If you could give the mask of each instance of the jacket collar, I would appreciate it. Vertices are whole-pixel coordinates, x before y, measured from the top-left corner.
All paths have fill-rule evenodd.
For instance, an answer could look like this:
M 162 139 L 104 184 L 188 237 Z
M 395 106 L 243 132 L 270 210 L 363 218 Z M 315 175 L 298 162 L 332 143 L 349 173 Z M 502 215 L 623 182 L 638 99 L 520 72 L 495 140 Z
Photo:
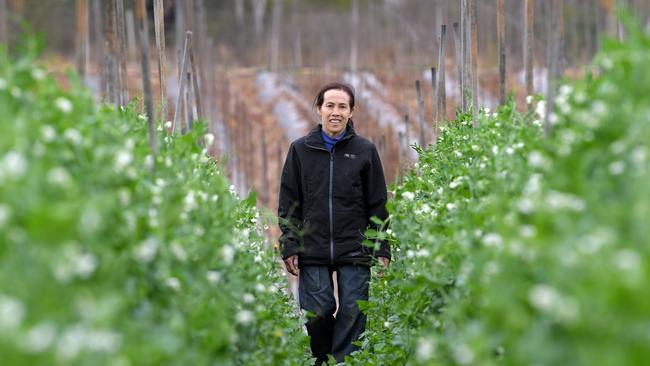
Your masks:
M 315 147 L 326 149 L 321 133 L 322 129 L 322 124 L 319 124 L 312 129 L 307 135 L 305 141 L 306 144 Z M 347 140 L 357 135 L 354 129 L 354 124 L 351 118 L 347 123 L 346 130 L 346 135 L 341 139 L 339 143 Z

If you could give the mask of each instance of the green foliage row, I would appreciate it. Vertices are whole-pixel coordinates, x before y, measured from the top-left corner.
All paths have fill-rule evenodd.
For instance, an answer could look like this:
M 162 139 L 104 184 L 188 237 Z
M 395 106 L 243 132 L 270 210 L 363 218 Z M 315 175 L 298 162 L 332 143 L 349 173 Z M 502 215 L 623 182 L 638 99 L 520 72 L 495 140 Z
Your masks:
M 371 301 L 363 304 L 369 315 L 368 329 L 362 340 L 363 349 L 348 360 L 351 365 L 641 365 L 650 363 L 650 206 L 650 68 L 650 37 L 637 27 L 630 24 L 627 42 L 607 41 L 595 64 L 596 75 L 561 87 L 555 102 L 557 112 L 549 116 L 553 125 L 550 135 L 545 138 L 542 127 L 546 101 L 535 100 L 536 111 L 524 114 L 515 112 L 512 102 L 492 114 L 483 110 L 477 130 L 470 127 L 471 116 L 462 115 L 443 129 L 436 145 L 420 152 L 419 162 L 394 189 L 394 199 L 390 201 L 391 230 L 377 235 L 391 238 L 396 256 L 392 269 L 380 280 L 372 284 Z
M 222 173 L 222 168 L 206 155 L 205 146 L 213 139 L 200 124 L 188 135 L 164 137 L 159 155 L 152 156 L 147 144 L 146 119 L 131 106 L 118 110 L 107 105 L 99 106 L 71 74 L 71 87 L 65 90 L 34 61 L 38 42 L 27 39 L 16 58 L 0 54 L 0 356 L 4 365 L 261 365 L 302 364 L 308 361 L 306 339 L 295 307 L 288 302 L 286 282 L 274 255 L 266 244 L 263 224 L 254 205 L 254 196 L 241 201 Z

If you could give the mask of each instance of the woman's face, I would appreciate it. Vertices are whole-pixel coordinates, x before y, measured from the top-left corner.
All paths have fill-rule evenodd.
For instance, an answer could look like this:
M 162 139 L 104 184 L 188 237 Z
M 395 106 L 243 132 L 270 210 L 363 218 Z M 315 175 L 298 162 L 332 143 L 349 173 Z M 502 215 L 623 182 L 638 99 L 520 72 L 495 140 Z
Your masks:
M 318 110 L 323 128 L 326 134 L 332 137 L 338 136 L 340 134 L 346 129 L 347 124 L 353 113 L 350 107 L 350 97 L 345 91 L 337 89 L 330 89 L 324 93 L 323 104 Z

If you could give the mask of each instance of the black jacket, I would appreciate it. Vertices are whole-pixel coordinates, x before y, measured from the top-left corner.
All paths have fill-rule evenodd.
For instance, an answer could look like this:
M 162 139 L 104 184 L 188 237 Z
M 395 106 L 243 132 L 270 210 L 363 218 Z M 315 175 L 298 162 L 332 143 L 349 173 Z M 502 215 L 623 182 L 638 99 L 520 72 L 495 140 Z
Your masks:
M 387 198 L 386 184 L 380 159 L 375 146 L 368 140 L 356 135 L 350 119 L 345 137 L 335 145 L 331 153 L 326 149 L 321 133 L 322 126 L 318 125 L 305 136 L 292 142 L 282 172 L 278 211 L 282 233 L 280 240 L 283 259 L 298 253 L 300 265 L 316 264 L 321 265 L 352 263 L 370 264 L 372 255 L 391 258 L 388 243 L 382 242 L 378 250 L 362 245 L 365 230 L 370 226 L 377 226 L 369 220 L 373 215 L 384 221 L 388 216 L 385 206 Z

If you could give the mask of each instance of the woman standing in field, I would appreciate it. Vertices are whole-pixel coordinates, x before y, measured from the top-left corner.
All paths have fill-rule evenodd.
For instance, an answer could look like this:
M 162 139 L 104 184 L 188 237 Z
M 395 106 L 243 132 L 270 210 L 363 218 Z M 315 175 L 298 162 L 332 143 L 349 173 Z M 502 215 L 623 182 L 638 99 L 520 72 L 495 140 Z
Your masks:
M 385 207 L 387 196 L 384 174 L 378 153 L 372 142 L 356 134 L 352 119 L 355 103 L 354 91 L 350 86 L 340 83 L 332 83 L 323 87 L 317 94 L 314 104 L 321 122 L 306 135 L 291 144 L 282 172 L 278 211 L 282 233 L 280 241 L 284 263 L 291 274 L 299 277 L 299 300 L 301 308 L 308 312 L 307 330 L 311 338 L 311 349 L 318 366 L 331 354 L 339 363 L 358 347 L 352 344 L 365 329 L 365 315 L 361 313 L 356 301 L 368 299 L 368 285 L 370 278 L 370 267 L 375 256 L 386 267 L 390 261 L 390 247 L 383 241 L 374 249 L 363 245 L 364 233 L 371 223 L 371 216 L 385 221 L 388 215 Z M 339 308 L 335 319 L 336 305 L 333 288 L 333 272 L 337 273 Z

